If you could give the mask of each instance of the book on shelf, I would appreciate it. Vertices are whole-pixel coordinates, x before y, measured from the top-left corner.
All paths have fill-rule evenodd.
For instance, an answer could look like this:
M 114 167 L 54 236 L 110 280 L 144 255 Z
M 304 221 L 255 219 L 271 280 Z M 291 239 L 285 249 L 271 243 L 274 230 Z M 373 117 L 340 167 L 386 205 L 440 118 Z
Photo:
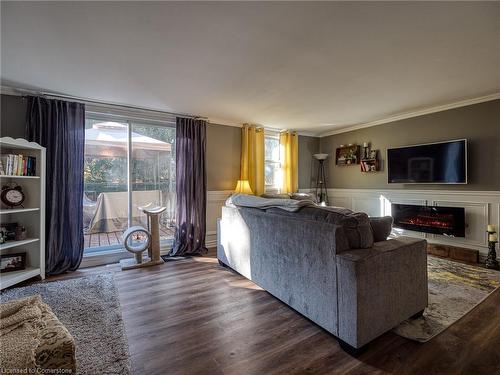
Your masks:
M 361 171 L 364 172 L 369 172 L 374 171 L 371 168 L 372 165 L 366 161 L 361 161 Z
M 28 156 L 20 154 L 2 154 L 0 157 L 0 175 L 19 176 L 36 176 L 36 158 L 32 156 Z

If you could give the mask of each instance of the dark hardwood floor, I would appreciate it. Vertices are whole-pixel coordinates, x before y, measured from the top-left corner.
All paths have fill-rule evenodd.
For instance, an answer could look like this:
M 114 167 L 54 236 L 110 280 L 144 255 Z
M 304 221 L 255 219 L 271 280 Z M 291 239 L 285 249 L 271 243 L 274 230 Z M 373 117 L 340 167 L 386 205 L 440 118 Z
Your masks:
M 427 343 L 419 344 L 390 333 L 385 334 L 368 345 L 366 352 L 356 359 L 342 351 L 334 337 L 235 272 L 219 267 L 212 250 L 208 256 L 170 262 L 160 266 L 122 272 L 117 265 L 86 269 L 48 280 L 77 277 L 99 272 L 115 272 L 130 349 L 133 374 L 377 374 L 381 373 L 404 374 L 500 374 L 500 289 L 496 290 L 486 301 L 444 332 Z

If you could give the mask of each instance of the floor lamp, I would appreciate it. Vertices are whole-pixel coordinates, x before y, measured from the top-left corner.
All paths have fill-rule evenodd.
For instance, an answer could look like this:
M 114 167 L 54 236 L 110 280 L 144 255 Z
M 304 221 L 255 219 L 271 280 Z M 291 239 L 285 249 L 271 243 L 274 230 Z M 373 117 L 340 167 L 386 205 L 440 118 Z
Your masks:
M 318 167 L 315 195 L 318 201 L 321 206 L 328 206 L 328 198 L 326 186 L 326 179 L 325 174 L 324 163 L 328 156 L 328 154 L 323 153 L 322 153 L 312 155 L 319 162 Z

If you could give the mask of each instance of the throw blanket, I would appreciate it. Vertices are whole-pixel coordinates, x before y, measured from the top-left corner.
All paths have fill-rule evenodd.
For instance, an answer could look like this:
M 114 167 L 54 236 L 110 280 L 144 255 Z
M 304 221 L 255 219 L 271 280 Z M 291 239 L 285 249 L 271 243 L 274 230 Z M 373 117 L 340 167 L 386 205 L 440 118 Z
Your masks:
M 20 370 L 24 371 L 37 368 L 35 357 L 35 352 L 40 342 L 40 331 L 44 326 L 42 315 L 48 311 L 50 311 L 50 307 L 43 303 L 39 295 L 36 295 L 0 304 L 0 370 L 4 373 Z
M 279 208 L 291 212 L 297 212 L 301 207 L 317 206 L 312 200 L 308 199 L 299 200 L 289 199 L 264 198 L 256 196 L 236 193 L 229 197 L 226 201 L 226 206 L 231 207 L 245 207 L 256 208 L 265 210 L 271 208 Z

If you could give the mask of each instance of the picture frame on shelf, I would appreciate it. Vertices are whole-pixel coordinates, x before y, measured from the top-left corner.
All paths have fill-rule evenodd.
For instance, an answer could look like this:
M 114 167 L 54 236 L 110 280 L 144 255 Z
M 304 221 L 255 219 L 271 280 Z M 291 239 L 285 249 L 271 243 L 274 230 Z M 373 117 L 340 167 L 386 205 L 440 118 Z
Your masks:
M 9 272 L 23 270 L 26 268 L 26 252 L 19 252 L 21 253 L 8 254 L 0 256 L 0 272 L 4 273 Z

